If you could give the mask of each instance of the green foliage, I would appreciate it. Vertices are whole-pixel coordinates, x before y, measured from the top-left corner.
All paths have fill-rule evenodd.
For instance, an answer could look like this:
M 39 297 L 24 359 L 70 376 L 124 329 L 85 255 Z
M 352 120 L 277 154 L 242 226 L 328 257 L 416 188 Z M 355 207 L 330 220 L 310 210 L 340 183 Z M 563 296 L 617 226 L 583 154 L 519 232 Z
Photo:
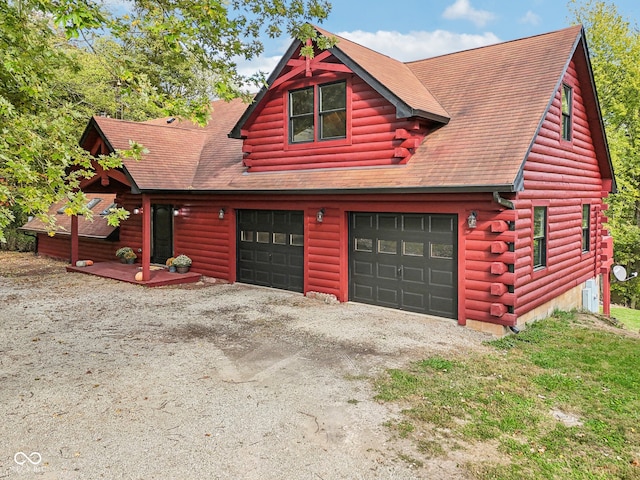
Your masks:
M 430 457 L 440 451 L 442 455 L 461 440 L 468 443 L 490 440 L 497 443 L 508 462 L 497 464 L 479 461 L 467 466 L 476 478 L 518 479 L 523 478 L 638 478 L 633 461 L 638 459 L 640 407 L 640 372 L 637 367 L 639 342 L 637 338 L 613 333 L 581 323 L 575 314 L 562 313 L 529 326 L 520 334 L 506 337 L 519 340 L 508 343 L 502 340 L 488 343 L 495 351 L 485 354 L 474 354 L 452 358 L 433 357 L 411 364 L 405 369 L 390 370 L 376 382 L 379 400 L 401 402 L 403 415 L 396 421 L 386 425 L 400 436 L 414 440 L 417 453 Z M 425 444 L 425 439 L 441 438 L 439 449 Z
M 237 72 L 236 58 L 253 59 L 264 50 L 259 38 L 264 33 L 272 37 L 285 33 L 302 39 L 311 38 L 325 44 L 331 39 L 315 39 L 315 33 L 304 22 L 326 19 L 331 6 L 324 0 L 235 0 L 227 2 L 134 0 L 129 5 L 130 11 L 119 14 L 105 10 L 100 3 L 65 0 L 0 0 L 0 243 L 7 241 L 5 233 L 15 219 L 27 215 L 37 216 L 54 231 L 54 217 L 47 215 L 48 206 L 65 198 L 68 203 L 67 214 L 82 213 L 89 217 L 84 196 L 76 191 L 81 180 L 92 176 L 92 160 L 97 160 L 104 168 L 118 168 L 125 153 L 94 159 L 78 145 L 78 139 L 91 115 L 105 114 L 112 117 L 140 120 L 167 115 L 188 117 L 202 124 L 206 123 L 212 98 L 230 99 L 238 96 L 249 97 L 248 91 L 263 84 L 263 74 L 247 78 Z M 123 209 L 115 209 L 107 219 L 114 226 L 129 214 Z M 136 159 L 144 154 L 143 146 L 132 144 L 129 156 Z
M 571 0 L 571 5 L 577 22 L 585 26 L 593 71 L 619 192 L 610 198 L 610 208 L 607 213 L 615 247 L 615 262 L 624 265 L 629 271 L 637 271 L 640 267 L 640 30 L 620 15 L 614 3 L 594 0 Z M 624 283 L 614 283 L 611 290 L 626 303 L 635 307 L 640 297 L 640 282 L 632 281 Z

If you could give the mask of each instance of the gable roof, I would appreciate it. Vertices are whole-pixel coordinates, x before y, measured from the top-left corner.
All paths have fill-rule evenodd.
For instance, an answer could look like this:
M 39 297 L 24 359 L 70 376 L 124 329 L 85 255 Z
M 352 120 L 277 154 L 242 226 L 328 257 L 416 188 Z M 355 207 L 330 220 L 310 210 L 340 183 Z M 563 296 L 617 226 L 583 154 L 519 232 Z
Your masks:
M 199 166 L 207 163 L 201 156 L 232 150 L 237 154 L 242 144 L 227 137 L 228 131 L 246 106 L 238 99 L 228 103 L 221 101 L 212 103 L 212 119 L 206 127 L 200 127 L 188 121 L 174 120 L 170 122 L 165 118 L 142 122 L 134 122 L 94 116 L 81 140 L 83 147 L 88 136 L 87 130 L 96 129 L 111 151 L 130 149 L 130 140 L 141 144 L 147 151 L 140 160 L 123 159 L 125 173 L 131 178 L 134 192 L 157 190 L 190 190 L 196 188 Z
M 411 71 L 407 65 L 397 60 L 345 39 L 315 26 L 316 31 L 323 36 L 339 38 L 337 44 L 327 50 L 341 62 L 348 67 L 357 75 L 362 78 L 383 97 L 396 107 L 397 118 L 418 117 L 432 120 L 441 124 L 446 124 L 450 118 L 449 114 L 428 89 Z M 241 132 L 242 128 L 267 92 L 270 85 L 283 73 L 289 60 L 296 55 L 300 48 L 299 42 L 293 42 L 267 80 L 267 86 L 262 88 L 251 105 L 236 124 L 230 134 L 234 138 L 241 138 Z
M 298 193 L 304 192 L 423 191 L 490 191 L 513 192 L 523 188 L 523 167 L 529 151 L 572 59 L 575 59 L 582 78 L 587 73 L 592 106 L 596 147 L 604 178 L 614 178 L 588 62 L 584 32 L 579 25 L 554 32 L 409 63 L 399 62 L 345 39 L 340 39 L 331 52 L 397 107 L 398 114 L 413 116 L 428 116 L 446 125 L 428 134 L 407 164 L 381 167 L 337 168 L 255 173 L 247 173 L 242 164 L 241 128 L 250 115 L 258 109 L 267 89 L 261 91 L 248 109 L 240 102 L 215 102 L 211 120 L 204 130 L 178 122 L 167 124 L 164 119 L 143 123 L 127 122 L 96 117 L 93 121 L 114 148 L 127 148 L 129 138 L 135 139 L 150 151 L 140 163 L 126 161 L 125 166 L 139 190 L 179 190 L 258 193 L 263 192 Z M 299 49 L 299 41 L 294 43 L 269 79 L 271 84 L 284 69 L 288 59 Z M 318 29 L 324 36 L 332 34 Z

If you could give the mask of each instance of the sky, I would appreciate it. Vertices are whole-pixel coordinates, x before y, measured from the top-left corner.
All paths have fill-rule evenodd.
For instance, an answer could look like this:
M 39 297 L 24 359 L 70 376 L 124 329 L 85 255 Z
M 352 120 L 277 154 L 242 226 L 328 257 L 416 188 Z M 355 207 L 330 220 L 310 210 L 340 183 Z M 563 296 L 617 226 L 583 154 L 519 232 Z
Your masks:
M 329 0 L 333 7 L 329 18 L 318 25 L 330 32 L 402 61 L 410 61 L 558 30 L 572 24 L 573 17 L 568 6 L 570 0 L 346 0 Z M 249 74 L 257 70 L 270 74 L 292 41 L 287 38 L 282 38 L 275 41 L 265 41 L 265 54 L 249 64 L 239 64 L 240 72 Z M 640 25 L 640 0 L 616 0 L 608 3 L 615 4 L 619 13 L 633 25 Z

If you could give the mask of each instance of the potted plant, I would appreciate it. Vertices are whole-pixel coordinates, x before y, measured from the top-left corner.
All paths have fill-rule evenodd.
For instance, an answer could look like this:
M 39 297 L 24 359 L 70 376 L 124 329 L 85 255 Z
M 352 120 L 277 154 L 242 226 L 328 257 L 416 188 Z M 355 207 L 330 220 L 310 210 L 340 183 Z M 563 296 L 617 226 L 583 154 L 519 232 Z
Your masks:
M 133 251 L 132 249 L 131 251 L 127 251 L 124 255 L 125 263 L 130 264 L 134 264 L 137 257 L 137 256 Z
M 183 255 L 179 255 L 173 260 L 172 265 L 176 267 L 178 273 L 187 273 L 193 261 L 186 255 L 182 254 Z
M 122 247 L 117 250 L 115 254 L 117 258 L 119 258 L 122 263 L 127 263 L 128 259 L 126 258 L 127 254 L 130 258 L 132 253 L 133 255 L 133 260 L 135 261 L 136 256 L 131 247 Z M 134 262 L 129 262 L 132 263 Z
M 175 271 L 177 270 L 175 265 L 173 265 L 173 261 L 176 259 L 173 257 L 171 257 L 166 260 L 166 265 L 168 268 L 169 272 L 173 273 L 177 272 Z

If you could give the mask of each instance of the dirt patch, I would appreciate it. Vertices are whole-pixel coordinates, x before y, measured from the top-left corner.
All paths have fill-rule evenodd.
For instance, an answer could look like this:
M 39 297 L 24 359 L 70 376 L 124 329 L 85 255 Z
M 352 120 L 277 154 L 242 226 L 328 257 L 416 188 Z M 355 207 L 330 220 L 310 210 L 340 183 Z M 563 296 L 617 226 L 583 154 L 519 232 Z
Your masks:
M 288 292 L 246 286 L 203 282 L 185 287 L 148 288 L 64 271 L 64 264 L 28 255 L 1 252 L 0 257 L 0 319 L 3 333 L 0 343 L 0 414 L 3 420 L 0 442 L 0 478 L 16 478 L 37 472 L 38 478 L 65 479 L 112 478 L 357 479 L 468 478 L 459 466 L 478 457 L 478 451 L 457 450 L 453 456 L 439 455 L 414 463 L 403 452 L 404 447 L 382 424 L 397 417 L 396 406 L 375 402 L 371 378 L 387 368 L 399 367 L 429 355 L 483 350 L 482 341 L 490 337 L 458 326 L 452 321 L 356 304 L 334 304 Z

